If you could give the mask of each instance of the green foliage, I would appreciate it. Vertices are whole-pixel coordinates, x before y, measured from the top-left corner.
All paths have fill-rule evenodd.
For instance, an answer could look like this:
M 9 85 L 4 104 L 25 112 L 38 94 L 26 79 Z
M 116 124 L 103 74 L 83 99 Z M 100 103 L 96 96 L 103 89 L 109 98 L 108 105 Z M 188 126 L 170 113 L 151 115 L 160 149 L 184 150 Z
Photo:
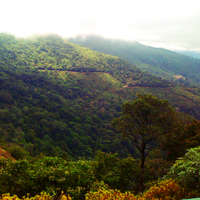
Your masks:
M 0 84 L 0 117 L 2 134 L 0 138 L 10 144 L 3 146 L 8 150 L 14 152 L 10 146 L 18 146 L 18 151 L 22 146 L 27 152 L 32 156 L 37 156 L 41 151 L 44 155 L 61 156 L 65 152 L 71 157 L 78 157 L 80 156 L 91 157 L 98 148 L 108 152 L 118 152 L 122 155 L 127 155 L 128 153 L 122 145 L 119 136 L 107 125 L 118 113 L 121 101 L 114 92 L 122 89 L 124 84 L 135 85 L 157 84 L 168 85 L 168 82 L 156 81 L 133 66 L 125 61 L 116 57 L 102 54 L 74 45 L 63 39 L 57 36 L 48 36 L 39 38 L 25 39 L 17 39 L 10 35 L 0 34 L 1 50 L 0 65 L 1 63 Z M 120 148 L 110 145 L 114 140 Z M 18 158 L 23 157 L 22 153 Z
M 161 158 L 149 153 L 156 147 L 160 147 L 162 141 L 162 147 L 168 143 L 164 150 L 173 149 L 169 146 L 179 147 L 179 153 L 184 154 L 186 148 L 198 146 L 199 142 L 199 121 L 194 121 L 186 126 L 179 126 L 191 122 L 191 117 L 179 115 L 173 116 L 174 111 L 167 101 L 158 98 L 168 99 L 170 103 L 180 110 L 200 118 L 200 90 L 196 87 L 184 87 L 176 86 L 170 82 L 140 71 L 137 67 L 118 57 L 103 54 L 71 43 L 57 36 L 53 35 L 28 39 L 18 39 L 8 34 L 0 34 L 0 142 L 2 147 L 10 152 L 17 161 L 0 161 L 0 194 L 10 192 L 23 197 L 28 191 L 33 196 L 43 191 L 55 196 L 60 197 L 62 190 L 75 199 L 83 199 L 86 192 L 90 190 L 97 192 L 99 187 L 118 189 L 122 191 L 133 190 L 138 193 L 138 184 L 140 180 L 140 164 L 138 160 L 127 155 L 132 154 L 136 159 L 141 152 L 145 159 L 149 155 L 144 168 L 143 178 L 145 183 L 156 180 L 164 175 L 170 164 Z M 118 118 L 117 125 L 122 127 L 128 126 L 123 136 L 128 136 L 129 132 L 137 134 L 136 140 L 121 139 L 121 135 L 114 130 L 109 124 L 114 118 Z M 177 131 L 166 140 L 164 129 L 168 133 L 168 127 L 174 129 L 174 125 Z M 123 103 L 132 101 L 138 92 L 142 93 L 137 100 L 132 103 Z M 136 141 L 136 146 L 141 147 L 138 152 L 132 145 L 132 141 Z M 122 105 L 123 116 L 119 117 Z M 173 119 L 173 127 L 170 126 Z M 125 119 L 127 124 L 123 124 Z M 78 160 L 80 156 L 84 158 Z
M 200 147 L 194 147 L 196 148 L 191 148 L 183 157 L 179 158 L 171 168 L 168 173 L 166 177 L 169 177 L 174 179 L 180 182 L 180 184 L 184 186 L 193 190 L 199 190 L 200 188 L 200 181 L 199 177 L 200 173 L 199 168 L 200 170 Z
M 95 179 L 91 169 L 92 169 L 91 161 L 80 160 L 76 162 L 67 162 L 60 158 L 54 157 L 43 157 L 32 162 L 25 160 L 20 160 L 15 162 L 11 161 L 1 161 L 0 179 L 0 183 L 1 187 L 0 194 L 7 193 L 15 194 L 21 197 L 28 192 L 33 196 L 43 191 L 48 191 L 49 194 L 54 195 L 59 195 L 63 191 L 70 193 L 74 196 L 80 196 L 87 192 Z M 80 187 L 79 191 L 75 190 Z
M 7 148 L 7 150 L 13 158 L 18 159 L 16 160 L 21 159 L 22 159 L 29 156 L 29 153 L 20 146 L 16 145 L 12 145 L 12 146 Z
M 17 39 L 10 35 L 4 34 L 0 34 L 0 125 L 0 140 L 3 148 L 9 150 L 17 159 L 29 156 L 36 156 L 41 153 L 47 156 L 57 156 L 76 159 L 80 156 L 90 158 L 94 156 L 94 152 L 99 149 L 105 152 L 117 152 L 120 156 L 125 157 L 130 154 L 137 156 L 136 152 L 128 140 L 122 141 L 120 135 L 109 125 L 113 118 L 119 117 L 122 104 L 135 98 L 137 92 L 146 93 L 152 93 L 169 100 L 173 105 L 186 112 L 194 115 L 195 117 L 200 118 L 200 109 L 198 105 L 200 101 L 200 93 L 198 88 L 192 88 L 168 87 L 174 85 L 169 82 L 140 71 L 140 70 L 123 59 L 93 51 L 73 44 L 57 36 L 52 35 L 27 39 Z M 19 151 L 19 156 L 15 155 L 15 148 Z
M 139 191 L 135 187 L 139 180 L 139 161 L 129 157 L 120 160 L 116 154 L 108 154 L 98 151 L 94 159 L 90 160 L 67 161 L 56 157 L 45 157 L 41 156 L 30 160 L 17 160 L 19 161 L 3 160 L 0 161 L 0 194 L 8 193 L 22 197 L 28 193 L 32 197 L 44 191 L 55 199 L 56 198 L 68 198 L 62 194 L 70 195 L 73 199 L 84 199 L 85 194 L 89 193 L 85 196 L 90 197 L 102 193 L 101 198 L 105 195 L 109 195 L 111 191 L 115 191 L 112 195 L 126 196 L 131 194 L 124 191 L 134 191 L 135 194 Z M 132 196 L 136 199 L 153 199 L 166 197 L 168 200 L 168 195 L 172 199 L 180 199 L 180 197 L 195 197 L 199 194 L 194 190 L 198 187 L 193 187 L 193 185 L 187 185 L 177 178 L 180 184 L 171 179 L 169 179 L 152 186 L 144 193 L 140 197 Z M 186 170 L 185 175 L 187 177 L 188 170 L 190 171 L 191 166 L 187 166 L 187 162 L 184 161 L 185 168 L 175 170 L 172 178 L 176 177 L 177 170 Z M 154 171 L 157 164 L 152 163 L 148 160 L 148 167 Z M 146 171 L 146 176 L 149 176 L 151 181 L 153 181 L 151 173 Z M 190 181 L 189 184 L 197 184 L 196 180 Z M 193 171 L 188 175 L 192 177 Z M 197 164 L 195 168 L 200 168 Z M 172 176 L 171 171 L 168 175 Z M 194 163 L 193 167 L 194 169 L 196 163 Z M 196 159 L 197 155 L 192 159 Z M 160 160 L 162 167 L 164 166 Z M 100 190 L 105 192 L 101 193 Z
M 177 127 L 176 121 L 177 121 L 174 108 L 170 106 L 168 101 L 160 99 L 154 96 L 145 94 L 138 94 L 138 98 L 131 103 L 124 103 L 122 106 L 122 116 L 114 119 L 112 123 L 117 129 L 118 131 L 122 133 L 124 137 L 126 137 L 131 140 L 140 153 L 141 164 L 140 171 L 141 169 L 140 176 L 140 190 L 143 191 L 144 167 L 146 158 L 150 152 L 156 149 L 161 148 L 162 141 L 164 141 L 166 135 L 171 135 Z
M 102 180 L 101 182 L 97 181 L 95 181 L 92 185 L 90 189 L 90 192 L 96 192 L 100 189 L 99 188 L 107 189 L 106 190 L 109 188 L 107 184 L 105 184 Z
M 94 161 L 94 169 L 93 171 L 97 180 L 102 181 L 110 187 L 114 189 L 119 189 L 122 191 L 126 191 L 128 188 L 132 190 L 133 188 L 132 182 L 134 181 L 135 177 L 135 176 L 138 172 L 138 164 L 137 160 L 133 159 L 134 158 L 128 157 L 123 159 L 119 159 L 117 154 L 107 154 L 103 152 L 99 151 L 95 154 Z
M 159 48 L 155 48 L 143 45 L 137 42 L 124 41 L 120 40 L 107 39 L 99 36 L 92 35 L 90 36 L 85 36 L 83 37 L 79 36 L 75 38 L 69 38 L 69 41 L 87 47 L 91 48 L 93 50 L 112 55 L 120 57 L 124 59 L 133 64 L 137 65 L 140 69 L 144 70 L 149 73 L 162 77 L 166 79 L 175 81 L 186 85 L 191 84 L 196 85 L 200 85 L 200 81 L 199 70 L 200 60 L 189 57 L 164 49 Z M 176 78 L 176 75 L 182 75 L 182 78 Z
M 43 191 L 47 191 L 49 194 L 59 196 L 62 191 L 77 199 L 81 199 L 88 190 L 97 190 L 97 187 L 101 186 L 105 188 L 116 188 L 122 191 L 131 190 L 133 189 L 133 182 L 138 180 L 134 177 L 138 175 L 138 161 L 130 157 L 128 157 L 120 160 L 117 154 L 108 154 L 98 151 L 94 159 L 92 160 L 87 160 L 81 159 L 77 161 L 67 161 L 57 157 L 38 157 L 31 160 L 17 160 L 19 161 L 3 160 L 0 163 L 0 194 L 7 193 L 15 194 L 20 197 L 27 193 L 33 196 Z
M 2 162 L 1 161 L 1 165 L 0 176 L 1 176 L 0 181 L 0 192 L 1 194 L 6 193 L 16 194 L 20 196 L 22 196 L 33 189 L 33 181 L 32 183 L 30 174 L 27 169 L 29 168 L 29 164 L 28 161 L 24 160 L 18 161 L 19 162 L 14 162 L 10 160 Z

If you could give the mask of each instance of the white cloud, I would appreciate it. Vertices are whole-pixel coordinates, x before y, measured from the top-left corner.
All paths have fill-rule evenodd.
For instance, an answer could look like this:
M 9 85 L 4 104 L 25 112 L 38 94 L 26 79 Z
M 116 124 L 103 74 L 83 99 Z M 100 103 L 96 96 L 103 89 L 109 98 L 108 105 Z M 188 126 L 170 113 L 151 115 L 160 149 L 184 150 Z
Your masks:
M 200 42 L 198 38 L 200 33 L 198 26 L 200 23 L 200 17 L 199 12 L 200 2 L 193 0 L 188 1 L 172 0 L 165 1 L 155 0 L 136 0 L 103 0 L 99 1 L 89 0 L 55 0 L 4 0 L 0 0 L 0 32 L 9 32 L 12 34 L 19 36 L 28 36 L 37 33 L 55 33 L 67 37 L 83 33 L 85 34 L 89 33 L 98 34 L 105 36 L 129 40 L 136 40 L 153 45 L 176 46 L 180 48 L 193 49 L 200 47 Z

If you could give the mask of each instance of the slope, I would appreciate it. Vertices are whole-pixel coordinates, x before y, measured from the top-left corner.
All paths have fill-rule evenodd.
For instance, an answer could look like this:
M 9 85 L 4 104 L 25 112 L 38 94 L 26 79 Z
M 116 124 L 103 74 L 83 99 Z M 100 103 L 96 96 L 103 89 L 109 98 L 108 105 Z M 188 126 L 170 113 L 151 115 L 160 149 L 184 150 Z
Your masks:
M 44 70 L 62 70 L 67 71 L 90 72 L 102 72 L 111 74 L 115 78 L 124 84 L 137 85 L 143 85 L 143 86 L 152 84 L 152 86 L 169 86 L 172 84 L 168 81 L 162 80 L 147 73 L 142 72 L 135 66 L 120 58 L 114 56 L 108 55 L 103 54 L 98 52 L 92 51 L 87 48 L 80 47 L 69 42 L 55 35 L 51 35 L 44 37 L 38 37 L 28 40 L 22 40 L 24 39 L 17 40 L 12 36 L 1 34 L 1 47 L 0 52 L 2 64 L 6 63 L 5 64 L 10 67 L 12 66 L 16 67 L 17 66 L 28 68 Z M 4 43 L 5 40 L 8 43 Z
M 169 80 L 177 80 L 185 84 L 189 84 L 200 85 L 200 60 L 199 60 L 186 56 L 164 49 L 160 48 L 155 48 L 143 45 L 137 42 L 130 42 L 126 41 L 118 40 L 107 39 L 99 36 L 92 35 L 90 36 L 78 36 L 75 38 L 69 38 L 69 41 L 84 46 L 89 47 L 93 50 L 121 57 L 133 64 L 137 65 L 139 68 L 144 70 L 155 75 L 161 76 Z
M 1 34 L 0 41 L 0 142 L 3 148 L 7 150 L 18 159 L 29 155 L 36 156 L 41 153 L 45 155 L 58 156 L 65 158 L 92 157 L 96 150 L 100 149 L 106 152 L 118 152 L 120 156 L 127 156 L 128 154 L 137 155 L 129 141 L 125 140 L 121 140 L 121 136 L 110 125 L 111 120 L 119 115 L 121 104 L 126 101 L 132 101 L 136 96 L 137 92 L 151 93 L 167 99 L 175 106 L 181 110 L 194 115 L 195 117 L 200 118 L 200 92 L 198 88 L 189 88 L 175 87 L 174 84 L 143 72 L 123 59 L 93 51 L 73 44 L 57 36 L 52 35 L 50 36 L 27 39 L 17 39 L 11 35 Z

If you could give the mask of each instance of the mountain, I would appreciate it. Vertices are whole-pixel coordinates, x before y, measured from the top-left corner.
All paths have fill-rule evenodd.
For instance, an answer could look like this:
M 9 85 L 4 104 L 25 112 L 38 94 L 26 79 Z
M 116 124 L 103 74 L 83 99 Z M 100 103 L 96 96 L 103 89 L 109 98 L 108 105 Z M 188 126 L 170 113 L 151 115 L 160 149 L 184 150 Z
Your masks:
M 74 38 L 69 38 L 69 41 L 92 49 L 93 50 L 121 57 L 145 71 L 164 78 L 170 80 L 177 80 L 185 83 L 186 84 L 200 85 L 200 60 L 195 59 L 175 52 L 160 48 L 155 48 L 148 46 L 143 45 L 137 42 L 123 41 L 124 40 L 107 39 L 96 35 L 84 36 L 80 35 Z
M 192 51 L 175 51 L 180 54 L 181 54 L 192 57 L 198 59 L 200 59 L 200 52 Z
M 121 107 L 122 103 L 135 99 L 137 93 L 149 93 L 168 100 L 178 110 L 190 114 L 199 119 L 200 119 L 200 89 L 197 87 L 191 87 L 181 86 L 174 83 L 141 71 L 140 69 L 123 59 L 118 57 L 101 53 L 72 43 L 56 35 L 52 35 L 23 39 L 2 33 L 0 36 L 0 144 L 2 148 L 9 151 L 13 157 L 17 159 L 29 156 L 36 156 L 41 154 L 52 156 L 59 156 L 66 159 L 71 158 L 77 159 L 80 156 L 88 158 L 92 157 L 98 148 L 106 152 L 116 152 L 122 157 L 131 154 L 137 157 L 137 153 L 133 148 L 131 144 L 128 140 L 122 140 L 121 135 L 114 130 L 110 123 L 114 118 L 120 116 Z

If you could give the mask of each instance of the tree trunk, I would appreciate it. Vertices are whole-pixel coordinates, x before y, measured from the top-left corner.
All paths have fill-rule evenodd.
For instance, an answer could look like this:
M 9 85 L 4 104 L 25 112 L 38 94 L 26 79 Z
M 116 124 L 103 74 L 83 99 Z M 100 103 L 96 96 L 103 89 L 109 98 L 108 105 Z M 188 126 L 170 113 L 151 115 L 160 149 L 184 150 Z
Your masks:
M 143 192 L 144 188 L 144 170 L 145 158 L 145 154 L 144 147 L 141 152 L 141 158 L 140 173 L 140 177 L 139 188 L 139 192 Z

